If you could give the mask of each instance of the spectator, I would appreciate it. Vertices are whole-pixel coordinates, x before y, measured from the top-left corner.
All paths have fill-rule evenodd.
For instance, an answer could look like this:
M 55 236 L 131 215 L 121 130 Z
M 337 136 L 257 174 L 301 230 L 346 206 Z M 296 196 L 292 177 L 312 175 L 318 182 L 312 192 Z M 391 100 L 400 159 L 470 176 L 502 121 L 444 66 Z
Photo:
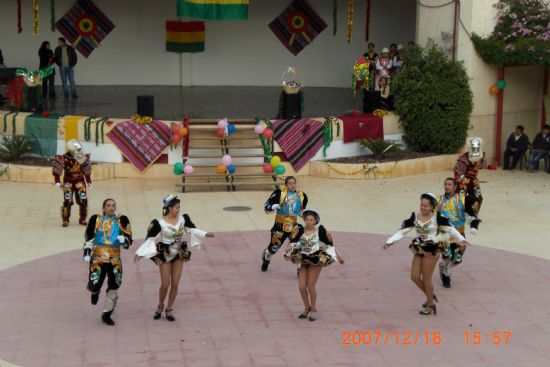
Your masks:
M 5 67 L 4 63 L 3 54 L 2 56 L 2 51 L 0 48 L 0 67 Z
M 56 47 L 54 54 L 54 61 L 59 67 L 63 88 L 65 98 L 68 98 L 69 94 L 69 90 L 67 86 L 67 79 L 70 84 L 70 88 L 71 94 L 73 98 L 78 98 L 76 92 L 76 88 L 74 78 L 74 68 L 77 62 L 77 56 L 75 51 L 73 47 L 67 44 L 65 38 L 61 37 L 58 40 L 58 47 Z
M 531 154 L 529 162 L 529 170 L 533 170 L 538 169 L 540 159 L 547 159 L 550 149 L 550 125 L 544 125 L 541 132 L 537 134 L 535 138 L 532 143 Z
M 505 170 L 514 169 L 519 161 L 523 156 L 528 148 L 529 142 L 528 136 L 524 132 L 524 127 L 521 125 L 517 125 L 515 132 L 510 135 L 507 141 L 506 148 L 504 155 L 503 169 Z M 509 164 L 510 158 L 512 156 L 512 163 L 511 168 Z
M 392 64 L 388 48 L 383 48 L 380 57 L 376 61 L 376 90 L 379 86 L 379 82 L 380 78 L 384 76 L 389 77 L 391 72 Z
M 53 64 L 53 52 L 51 49 L 50 42 L 46 41 L 43 41 L 38 53 L 40 61 L 39 64 L 39 69 L 45 68 Z M 49 94 L 49 98 L 56 98 L 54 83 L 55 81 L 55 72 L 43 80 L 42 89 L 42 96 L 45 97 Z
M 382 109 L 389 110 L 393 110 L 393 95 L 391 95 L 390 90 L 389 81 L 387 77 L 384 76 L 380 78 L 379 83 L 379 89 L 381 93 L 381 97 L 380 106 Z
M 409 41 L 407 47 L 407 48 L 411 48 L 415 46 L 415 42 L 413 41 Z
M 375 77 L 376 65 L 375 65 L 378 58 L 378 54 L 375 51 L 375 44 L 371 42 L 371 43 L 368 44 L 368 51 L 362 55 L 366 58 L 365 59 L 369 62 L 369 79 L 368 83 L 369 83 L 368 89 L 371 90 L 375 89 Z

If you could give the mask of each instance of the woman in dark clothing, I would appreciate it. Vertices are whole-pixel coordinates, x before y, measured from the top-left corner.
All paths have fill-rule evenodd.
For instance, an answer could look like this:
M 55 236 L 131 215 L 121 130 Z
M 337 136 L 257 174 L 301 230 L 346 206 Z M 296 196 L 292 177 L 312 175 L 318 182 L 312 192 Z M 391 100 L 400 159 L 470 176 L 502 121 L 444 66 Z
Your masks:
M 40 48 L 38 52 L 39 58 L 40 59 L 39 70 L 49 66 L 53 64 L 53 52 L 51 49 L 50 43 L 47 41 L 43 41 Z M 42 89 L 42 96 L 45 97 L 49 94 L 50 98 L 56 98 L 54 85 L 55 77 L 55 72 L 43 80 Z

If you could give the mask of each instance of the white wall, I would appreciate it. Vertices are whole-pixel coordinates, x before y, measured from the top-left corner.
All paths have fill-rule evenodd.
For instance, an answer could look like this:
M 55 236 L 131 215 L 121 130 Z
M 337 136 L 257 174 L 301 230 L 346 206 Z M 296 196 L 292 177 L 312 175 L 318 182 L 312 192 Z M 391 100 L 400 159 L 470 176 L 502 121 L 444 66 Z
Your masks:
M 336 36 L 332 36 L 332 0 L 309 0 L 310 4 L 326 22 L 328 26 L 315 40 L 296 57 L 288 52 L 267 26 L 292 1 L 288 0 L 252 0 L 249 10 L 249 20 L 242 22 L 206 21 L 206 52 L 182 55 L 180 72 L 180 58 L 178 54 L 165 52 L 165 20 L 175 19 L 175 0 L 95 0 L 96 5 L 112 20 L 116 27 L 87 60 L 80 54 L 75 77 L 78 85 L 181 85 L 200 85 L 246 85 L 271 86 L 279 84 L 282 71 L 289 65 L 295 65 L 302 72 L 305 86 L 321 86 L 348 87 L 351 83 L 351 67 L 355 59 L 366 50 L 365 32 L 365 0 L 356 0 L 353 22 L 353 40 L 350 45 L 346 41 L 347 0 L 338 0 L 338 31 Z M 23 34 L 16 34 L 16 2 L 1 0 L 0 5 L 0 47 L 3 51 L 7 65 L 24 67 L 34 71 L 38 65 L 37 50 L 42 40 L 49 40 L 54 45 L 59 34 L 49 31 L 49 2 L 40 1 L 40 34 L 36 37 L 32 37 L 32 9 L 30 0 L 23 1 Z M 378 50 L 392 42 L 404 44 L 415 37 L 416 15 L 416 0 L 372 0 L 371 41 L 376 42 Z M 58 20 L 72 5 L 74 0 L 56 0 Z

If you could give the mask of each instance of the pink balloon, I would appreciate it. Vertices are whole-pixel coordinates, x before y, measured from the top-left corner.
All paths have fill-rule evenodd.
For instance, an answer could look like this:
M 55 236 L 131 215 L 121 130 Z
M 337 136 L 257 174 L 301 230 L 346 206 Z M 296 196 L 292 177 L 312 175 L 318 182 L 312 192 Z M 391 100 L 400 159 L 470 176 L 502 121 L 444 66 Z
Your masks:
M 226 118 L 219 120 L 217 125 L 219 129 L 224 129 L 228 126 L 228 122 Z
M 193 166 L 189 165 L 185 165 L 184 168 L 184 173 L 187 174 L 192 174 L 194 170 Z
M 262 125 L 260 124 L 256 124 L 258 125 L 255 125 L 254 129 L 255 133 L 260 134 L 262 134 L 265 129 L 266 128 Z
M 222 164 L 227 167 L 228 166 L 230 165 L 232 161 L 232 157 L 229 155 L 224 155 L 222 158 Z

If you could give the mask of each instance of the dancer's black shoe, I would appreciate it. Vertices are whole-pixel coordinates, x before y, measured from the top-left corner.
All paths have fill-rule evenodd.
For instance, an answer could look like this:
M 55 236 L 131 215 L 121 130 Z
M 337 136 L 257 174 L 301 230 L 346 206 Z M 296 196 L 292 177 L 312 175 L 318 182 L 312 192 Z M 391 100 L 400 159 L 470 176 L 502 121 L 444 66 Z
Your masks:
M 110 312 L 103 312 L 102 315 L 102 319 L 103 323 L 104 323 L 110 326 L 114 326 L 115 324 L 111 317 L 112 311 L 108 311 Z
M 95 293 L 91 293 L 91 303 L 92 305 L 96 305 L 98 302 L 99 296 L 99 292 Z

